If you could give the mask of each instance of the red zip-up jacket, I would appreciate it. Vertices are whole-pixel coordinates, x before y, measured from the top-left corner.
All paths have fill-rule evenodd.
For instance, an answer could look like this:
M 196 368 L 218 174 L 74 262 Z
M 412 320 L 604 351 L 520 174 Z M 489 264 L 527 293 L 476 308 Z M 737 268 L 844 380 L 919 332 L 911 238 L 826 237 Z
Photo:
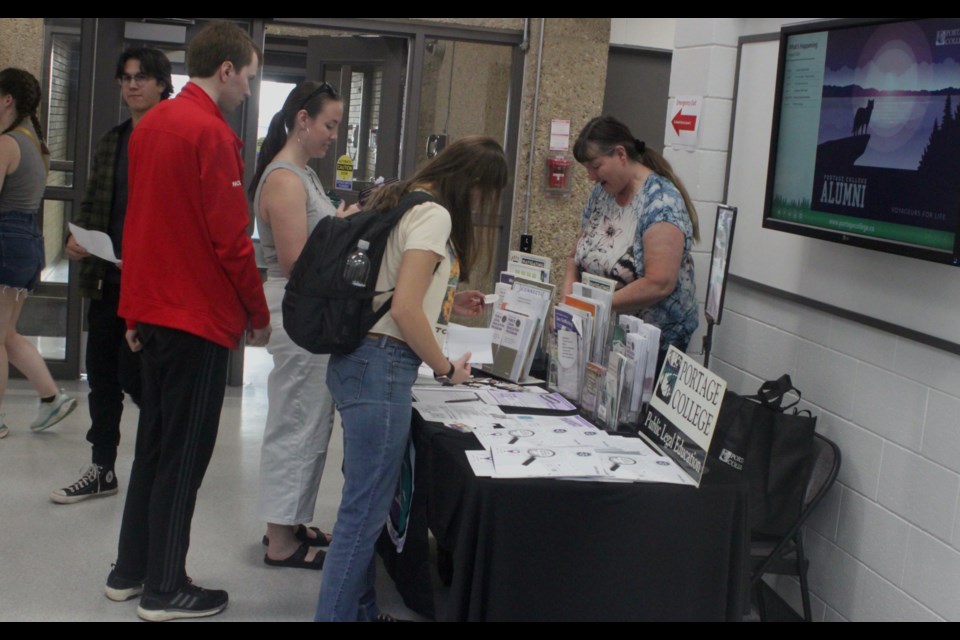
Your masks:
M 119 314 L 131 329 L 141 322 L 185 331 L 229 348 L 237 347 L 247 326 L 261 328 L 269 324 L 269 315 L 251 241 L 247 235 L 249 213 L 243 185 L 242 144 L 210 97 L 198 86 L 189 82 L 176 98 L 162 102 L 139 121 L 129 142 L 129 193 L 122 248 L 123 262 Z

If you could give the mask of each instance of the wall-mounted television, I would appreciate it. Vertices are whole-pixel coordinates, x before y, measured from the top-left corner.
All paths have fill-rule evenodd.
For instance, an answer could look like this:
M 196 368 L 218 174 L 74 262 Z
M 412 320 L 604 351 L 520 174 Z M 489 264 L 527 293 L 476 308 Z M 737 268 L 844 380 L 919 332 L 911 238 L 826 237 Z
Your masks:
M 844 19 L 785 26 L 781 32 L 777 86 L 763 227 L 948 264 L 960 264 L 960 18 L 916 18 L 912 19 Z

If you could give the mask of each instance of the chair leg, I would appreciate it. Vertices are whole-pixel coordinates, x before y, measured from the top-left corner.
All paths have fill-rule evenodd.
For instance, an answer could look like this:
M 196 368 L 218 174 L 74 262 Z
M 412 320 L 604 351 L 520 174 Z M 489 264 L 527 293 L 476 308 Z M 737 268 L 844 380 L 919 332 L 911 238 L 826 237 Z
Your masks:
M 763 594 L 763 582 L 762 579 L 755 583 L 753 590 L 757 605 L 757 611 L 761 622 L 767 622 L 767 618 L 764 595 Z
M 809 592 L 809 587 L 807 581 L 807 572 L 808 564 L 804 554 L 802 533 L 798 532 L 796 538 L 796 549 L 797 573 L 799 579 L 804 617 L 805 622 L 812 622 L 812 616 Z

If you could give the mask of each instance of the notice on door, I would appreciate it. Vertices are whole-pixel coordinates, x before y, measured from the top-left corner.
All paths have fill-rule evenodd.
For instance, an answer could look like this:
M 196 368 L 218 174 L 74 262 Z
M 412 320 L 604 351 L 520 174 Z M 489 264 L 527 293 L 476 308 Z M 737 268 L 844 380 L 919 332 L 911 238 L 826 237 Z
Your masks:
M 354 165 L 351 157 L 345 154 L 337 160 L 336 175 L 336 189 L 341 190 L 352 190 L 353 186 L 353 181 Z

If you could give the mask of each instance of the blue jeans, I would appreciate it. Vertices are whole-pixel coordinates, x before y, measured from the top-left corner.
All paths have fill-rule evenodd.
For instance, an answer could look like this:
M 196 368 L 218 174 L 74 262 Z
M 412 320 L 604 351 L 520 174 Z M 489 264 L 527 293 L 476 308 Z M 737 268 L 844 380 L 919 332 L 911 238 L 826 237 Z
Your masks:
M 35 212 L 8 212 L 0 214 L 0 285 L 30 291 L 36 287 L 40 272 L 44 266 L 44 253 L 43 240 L 39 230 L 38 221 L 39 215 Z
M 416 380 L 420 360 L 408 346 L 385 339 L 367 339 L 350 355 L 331 357 L 326 381 L 342 417 L 344 448 L 344 487 L 331 544 L 326 556 L 316 615 L 316 621 L 340 621 L 373 620 L 378 614 L 374 589 L 375 573 L 375 544 L 385 523 L 396 489 L 411 422 L 411 389 Z

